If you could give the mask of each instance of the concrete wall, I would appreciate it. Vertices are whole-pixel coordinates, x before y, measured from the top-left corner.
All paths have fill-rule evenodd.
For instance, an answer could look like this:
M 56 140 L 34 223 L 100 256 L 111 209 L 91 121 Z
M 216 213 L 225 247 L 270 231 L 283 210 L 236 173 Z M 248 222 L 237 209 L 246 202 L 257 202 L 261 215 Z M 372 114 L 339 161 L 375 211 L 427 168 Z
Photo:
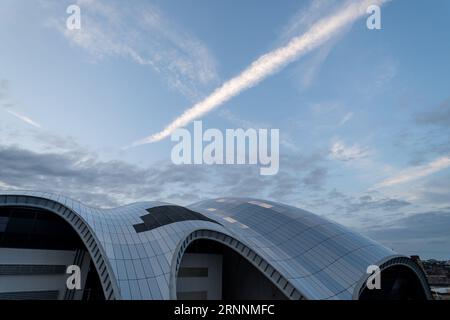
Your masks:
M 190 292 L 193 298 L 201 299 L 202 296 L 194 293 L 199 293 L 206 292 L 206 299 L 211 300 L 220 300 L 222 297 L 222 255 L 214 254 L 188 254 L 190 253 L 184 255 L 180 268 L 180 272 L 183 273 L 183 269 L 187 270 L 186 275 L 190 271 L 191 275 L 184 277 L 177 277 L 177 293 L 178 297 L 188 297 Z M 207 269 L 207 276 L 195 276 L 195 273 L 202 270 Z
M 52 274 L 28 274 L 6 275 L 0 275 L 0 293 L 18 293 L 42 291 L 58 291 L 57 299 L 63 299 L 66 292 L 66 281 L 69 275 L 65 273 L 67 266 L 72 265 L 75 259 L 76 251 L 39 250 L 19 249 L 0 248 L 0 266 L 9 266 L 13 265 L 26 266 L 34 265 L 35 266 L 65 266 L 58 273 Z M 86 278 L 90 259 L 88 254 L 86 253 L 81 264 L 81 282 L 83 288 Z M 83 292 L 81 290 L 74 293 L 73 299 L 81 299 Z

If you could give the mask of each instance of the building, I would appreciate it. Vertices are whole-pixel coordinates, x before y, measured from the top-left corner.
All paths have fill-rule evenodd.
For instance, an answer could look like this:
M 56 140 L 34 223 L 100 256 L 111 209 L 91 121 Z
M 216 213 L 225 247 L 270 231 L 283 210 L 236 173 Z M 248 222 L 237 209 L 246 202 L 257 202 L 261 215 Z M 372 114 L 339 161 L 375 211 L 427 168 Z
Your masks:
M 431 290 L 435 300 L 450 300 L 450 288 L 444 288 L 436 287 L 432 287 Z
M 450 300 L 450 263 L 445 261 L 439 261 L 433 259 L 427 260 L 421 262 L 423 266 L 424 271 L 426 275 L 434 297 L 438 300 Z
M 430 260 L 426 260 L 422 262 L 426 276 L 427 276 L 430 286 L 437 287 L 450 287 L 450 264 L 444 261 L 439 261 L 432 259 Z
M 409 258 L 398 254 L 385 247 L 338 224 L 298 208 L 273 202 L 248 199 L 227 198 L 204 201 L 185 207 L 157 202 L 137 203 L 114 209 L 103 210 L 86 206 L 69 198 L 49 193 L 12 191 L 0 193 L 0 299 L 252 299 L 428 299 L 432 296 L 422 268 Z M 366 268 L 375 264 L 381 269 L 381 290 L 368 290 L 365 284 L 369 275 Z M 70 265 L 79 266 L 81 290 L 69 290 L 65 283 L 70 275 L 65 273 Z

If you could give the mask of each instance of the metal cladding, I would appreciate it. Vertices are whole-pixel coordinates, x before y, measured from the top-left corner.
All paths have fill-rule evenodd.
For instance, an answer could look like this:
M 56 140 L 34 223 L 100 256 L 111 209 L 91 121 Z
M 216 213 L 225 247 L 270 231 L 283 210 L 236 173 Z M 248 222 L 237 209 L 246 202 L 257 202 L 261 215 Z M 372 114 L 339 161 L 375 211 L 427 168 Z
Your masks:
M 46 209 L 64 218 L 79 234 L 90 254 L 100 277 L 106 299 L 176 299 L 176 277 L 184 252 L 190 243 L 198 239 L 210 239 L 221 243 L 235 250 L 256 267 L 290 299 L 357 299 L 368 276 L 367 267 L 371 265 L 388 266 L 399 264 L 409 267 L 416 273 L 423 286 L 427 286 L 423 274 L 409 258 L 398 254 L 387 248 L 336 223 L 298 208 L 268 201 L 237 198 L 223 198 L 204 201 L 184 207 L 158 202 L 141 202 L 113 209 L 97 209 L 63 196 L 41 192 L 26 192 L 13 191 L 0 193 L 0 206 L 24 206 Z

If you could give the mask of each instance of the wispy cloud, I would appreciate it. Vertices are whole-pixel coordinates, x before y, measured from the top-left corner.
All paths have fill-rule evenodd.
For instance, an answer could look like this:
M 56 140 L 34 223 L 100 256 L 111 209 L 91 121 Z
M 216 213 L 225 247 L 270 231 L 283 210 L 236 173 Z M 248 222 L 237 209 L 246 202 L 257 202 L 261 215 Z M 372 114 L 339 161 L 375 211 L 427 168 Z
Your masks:
M 298 11 L 291 17 L 286 25 L 283 29 L 281 35 L 281 41 L 287 42 L 291 39 L 297 36 L 302 32 L 309 29 L 321 18 L 326 15 L 329 15 L 338 10 L 340 5 L 342 5 L 342 0 L 313 0 L 308 4 L 303 7 Z M 346 0 L 346 4 L 350 1 Z
M 370 154 L 368 148 L 362 147 L 357 144 L 352 145 L 348 146 L 342 141 L 338 140 L 333 143 L 330 149 L 330 157 L 335 160 L 344 161 L 350 161 L 365 158 Z
M 222 118 L 228 121 L 235 126 L 243 129 L 260 128 L 272 128 L 269 124 L 261 122 L 250 121 L 242 119 L 237 116 L 232 112 L 228 109 L 224 109 L 219 112 L 219 114 Z M 280 137 L 280 143 L 291 151 L 298 152 L 299 150 L 298 146 L 297 146 L 295 141 L 291 135 L 284 129 Z
M 340 34 L 343 29 L 362 16 L 366 14 L 367 7 L 371 4 L 377 4 L 382 5 L 387 0 L 379 0 L 373 1 L 363 0 L 349 5 L 329 16 L 317 22 L 307 31 L 302 35 L 292 39 L 286 46 L 281 47 L 262 56 L 254 62 L 239 75 L 226 82 L 209 96 L 186 111 L 161 131 L 146 138 L 135 142 L 133 146 L 151 143 L 161 140 L 169 136 L 176 129 L 184 126 L 214 109 L 246 90 L 256 85 L 263 80 L 297 59 L 326 42 L 335 36 Z
M 397 76 L 398 70 L 397 66 L 394 61 L 390 60 L 385 60 L 387 61 L 384 61 L 379 65 L 377 69 L 377 73 L 374 85 L 379 88 L 382 88 L 388 84 Z
M 85 50 L 96 61 L 109 57 L 118 57 L 128 59 L 138 64 L 149 67 L 162 76 L 169 86 L 180 92 L 191 100 L 196 100 L 203 96 L 203 91 L 211 89 L 210 85 L 217 85 L 218 77 L 214 59 L 206 46 L 199 40 L 185 31 L 153 5 L 139 1 L 129 6 L 117 1 L 78 0 L 77 4 L 81 7 L 82 21 L 82 28 L 78 30 L 68 30 L 62 21 L 50 21 L 50 25 L 58 30 L 73 44 Z
M 366 195 L 361 197 L 355 201 L 349 202 L 346 208 L 346 212 L 361 212 L 365 210 L 376 210 L 393 211 L 411 205 L 411 203 L 407 201 L 398 199 L 386 198 L 379 199 L 375 199 L 371 196 Z
M 31 118 L 11 109 L 17 105 L 13 101 L 10 94 L 10 85 L 8 80 L 4 79 L 0 79 L 0 106 L 8 113 L 18 119 L 36 128 L 42 128 L 42 126 L 35 121 L 31 119 Z
M 286 42 L 287 41 L 307 30 L 322 17 L 329 15 L 336 11 L 342 4 L 342 0 L 314 0 L 305 8 L 301 8 L 301 10 L 293 15 L 289 22 L 282 32 L 281 39 Z M 323 65 L 332 51 L 334 47 L 351 28 L 351 23 L 345 29 L 341 30 L 340 35 L 335 37 L 329 41 L 319 49 L 310 57 L 303 61 L 294 72 L 298 78 L 301 91 L 309 89 L 314 83 Z M 349 3 L 356 0 L 346 0 L 345 3 Z
M 333 49 L 334 45 L 337 41 L 333 41 L 318 50 L 318 51 L 311 59 L 307 60 L 304 64 L 300 66 L 298 70 L 298 74 L 300 78 L 301 89 L 306 90 L 310 88 L 314 83 L 317 77 L 317 76 L 321 69 L 323 64 L 327 59 Z
M 348 113 L 343 117 L 339 123 L 339 126 L 342 126 L 352 119 L 354 115 L 353 112 L 350 112 Z
M 388 187 L 412 181 L 421 178 L 425 177 L 449 167 L 450 167 L 450 156 L 445 156 L 434 160 L 426 165 L 415 166 L 410 168 L 404 169 L 394 176 L 383 181 L 375 186 L 377 188 Z

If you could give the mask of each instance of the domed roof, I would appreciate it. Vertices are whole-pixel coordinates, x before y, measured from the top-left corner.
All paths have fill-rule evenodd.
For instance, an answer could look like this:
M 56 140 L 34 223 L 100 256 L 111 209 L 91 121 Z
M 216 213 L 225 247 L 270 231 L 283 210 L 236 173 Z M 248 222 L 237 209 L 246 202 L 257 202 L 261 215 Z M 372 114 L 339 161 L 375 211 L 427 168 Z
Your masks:
M 176 206 L 160 202 L 141 202 L 113 209 L 97 209 L 63 196 L 40 192 L 9 191 L 0 193 L 0 206 L 26 206 L 43 208 L 62 216 L 80 235 L 91 255 L 102 278 L 102 284 L 108 298 L 123 299 L 176 299 L 176 276 L 184 251 L 189 243 L 195 239 L 211 239 L 221 242 L 237 251 L 268 277 L 290 299 L 354 299 L 358 297 L 368 275 L 367 268 L 371 265 L 382 267 L 394 264 L 406 265 L 415 271 L 425 288 L 426 284 L 423 274 L 409 258 L 400 255 L 378 243 L 330 220 L 298 208 L 269 201 L 243 198 L 222 198 L 203 201 L 184 207 Z

